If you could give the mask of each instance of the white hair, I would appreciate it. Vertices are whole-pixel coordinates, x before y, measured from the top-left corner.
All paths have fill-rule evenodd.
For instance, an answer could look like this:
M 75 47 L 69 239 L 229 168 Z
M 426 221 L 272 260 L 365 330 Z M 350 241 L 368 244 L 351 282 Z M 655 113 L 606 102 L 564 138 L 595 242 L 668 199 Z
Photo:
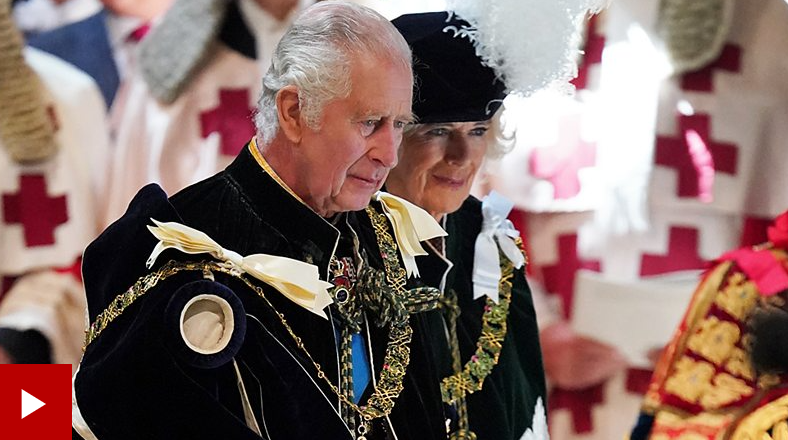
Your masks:
M 269 144 L 279 130 L 279 124 L 276 103 L 276 94 L 284 87 L 292 85 L 298 88 L 301 113 L 310 129 L 318 129 L 324 106 L 331 101 L 347 97 L 351 90 L 350 71 L 354 57 L 372 57 L 401 61 L 407 68 L 411 69 L 411 52 L 405 40 L 398 31 L 386 18 L 369 8 L 351 3 L 329 0 L 317 3 L 306 10 L 288 29 L 278 44 L 272 58 L 272 64 L 263 79 L 263 87 L 255 117 L 255 124 L 263 145 Z

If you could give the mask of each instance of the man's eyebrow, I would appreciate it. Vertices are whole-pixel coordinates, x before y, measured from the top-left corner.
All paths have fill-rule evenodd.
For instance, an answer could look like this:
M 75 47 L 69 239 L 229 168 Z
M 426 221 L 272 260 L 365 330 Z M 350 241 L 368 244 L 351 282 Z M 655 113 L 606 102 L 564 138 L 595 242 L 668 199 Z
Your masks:
M 402 115 L 397 118 L 397 120 L 402 121 L 408 124 L 416 123 L 417 119 L 415 115 L 412 113 L 410 113 L 406 115 Z

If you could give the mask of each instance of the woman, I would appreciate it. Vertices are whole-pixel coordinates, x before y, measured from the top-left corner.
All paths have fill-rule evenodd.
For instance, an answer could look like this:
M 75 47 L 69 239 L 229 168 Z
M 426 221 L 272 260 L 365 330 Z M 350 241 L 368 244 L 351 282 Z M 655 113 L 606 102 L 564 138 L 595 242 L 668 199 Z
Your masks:
M 488 298 L 475 300 L 474 289 L 484 289 L 481 269 L 474 270 L 475 245 L 483 224 L 492 225 L 482 214 L 482 203 L 469 195 L 472 182 L 486 154 L 499 154 L 491 137 L 497 129 L 491 121 L 504 96 L 505 88 L 492 69 L 482 64 L 469 40 L 455 37 L 443 29 L 453 26 L 460 29 L 468 24 L 454 17 L 447 21 L 447 13 L 408 14 L 393 21 L 413 49 L 416 86 L 413 109 L 418 122 L 405 133 L 398 166 L 392 170 L 386 182 L 387 190 L 422 207 L 444 224 L 449 240 L 430 242 L 430 255 L 417 259 L 423 281 L 442 290 L 446 299 L 443 309 L 446 328 L 433 332 L 437 351 L 448 344 L 442 387 L 444 401 L 454 414 L 450 429 L 451 438 L 520 439 L 528 429 L 534 431 L 535 438 L 546 438 L 544 407 L 545 385 L 536 320 L 530 292 L 524 277 L 523 256 L 511 237 L 498 235 L 515 250 L 498 259 L 497 245 L 492 249 L 493 272 L 497 269 L 504 273 L 500 282 L 497 273 L 486 285 Z M 508 212 L 504 207 L 501 218 L 505 219 Z M 499 226 L 503 230 L 507 225 L 504 220 Z
M 524 259 L 517 233 L 505 219 L 512 206 L 494 195 L 483 204 L 468 193 L 485 156 L 500 156 L 506 152 L 507 144 L 494 115 L 504 99 L 506 87 L 497 73 L 477 56 L 477 51 L 465 33 L 468 23 L 444 12 L 406 15 L 393 21 L 413 49 L 416 83 L 413 112 L 419 122 L 407 129 L 400 149 L 398 166 L 392 170 L 386 182 L 387 190 L 422 207 L 442 223 L 449 239 L 430 242 L 429 255 L 418 260 L 422 280 L 444 292 L 444 329 L 432 329 L 436 351 L 445 349 L 444 402 L 456 412 L 451 428 L 453 438 L 504 439 L 547 438 L 544 410 L 545 383 L 538 330 L 531 293 L 524 276 Z M 549 350 L 548 376 L 558 387 L 582 388 L 599 383 L 620 369 L 620 358 L 614 348 L 575 334 L 565 323 L 554 323 L 547 328 L 561 328 L 560 332 L 547 331 L 547 335 L 561 334 L 543 340 Z M 549 55 L 523 49 L 526 55 L 542 61 Z M 540 71 L 551 75 L 549 66 Z

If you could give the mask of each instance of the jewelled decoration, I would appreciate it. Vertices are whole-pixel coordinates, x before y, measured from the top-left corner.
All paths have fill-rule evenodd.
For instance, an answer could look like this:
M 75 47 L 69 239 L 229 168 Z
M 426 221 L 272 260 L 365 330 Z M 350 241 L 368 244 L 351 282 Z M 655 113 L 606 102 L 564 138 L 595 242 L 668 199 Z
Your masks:
M 361 307 L 374 309 L 378 316 L 377 325 L 390 324 L 389 337 L 379 378 L 372 394 L 364 406 L 353 403 L 352 392 L 344 393 L 328 379 L 320 364 L 313 359 L 302 342 L 289 325 L 284 315 L 276 310 L 272 303 L 268 300 L 262 287 L 256 285 L 231 265 L 214 261 L 186 262 L 170 261 L 159 269 L 139 279 L 125 292 L 117 296 L 87 329 L 84 350 L 116 319 L 130 306 L 161 281 L 184 271 L 195 271 L 203 273 L 223 273 L 239 279 L 258 295 L 275 312 L 283 326 L 298 347 L 312 363 L 320 380 L 324 381 L 341 402 L 341 411 L 353 411 L 360 420 L 356 430 L 356 440 L 363 440 L 370 431 L 370 421 L 389 415 L 403 387 L 403 381 L 410 359 L 410 343 L 412 339 L 412 328 L 409 323 L 409 314 L 436 308 L 441 293 L 435 288 L 406 289 L 406 272 L 399 262 L 396 243 L 391 235 L 386 216 L 368 207 L 367 212 L 372 222 L 384 263 L 384 271 L 376 271 L 367 265 L 356 284 L 360 305 L 349 292 L 346 304 L 348 323 L 359 322 L 355 316 L 361 314 Z M 342 370 L 352 378 L 352 362 L 343 361 Z M 330 290 L 335 299 L 342 296 L 342 290 L 335 288 Z M 342 343 L 342 347 L 351 345 Z M 371 298 L 378 300 L 377 304 Z
M 251 289 L 275 312 L 284 328 L 294 341 L 299 350 L 303 352 L 315 368 L 318 379 L 323 380 L 343 404 L 356 412 L 361 420 L 358 440 L 363 437 L 362 430 L 366 432 L 369 428 L 368 423 L 374 419 L 387 416 L 391 411 L 403 387 L 403 380 L 410 357 L 409 345 L 412 338 L 412 329 L 407 320 L 400 326 L 392 326 L 384 357 L 384 367 L 373 393 L 365 406 L 360 407 L 349 399 L 329 380 L 320 364 L 313 359 L 301 340 L 289 325 L 283 313 L 278 312 L 266 296 L 263 288 L 254 284 L 250 280 L 228 264 L 211 261 L 189 262 L 170 261 L 158 270 L 141 278 L 125 292 L 117 296 L 105 310 L 101 312 L 87 330 L 84 350 L 116 319 L 124 313 L 126 309 L 143 296 L 161 281 L 182 272 L 194 271 L 202 273 L 209 272 L 223 273 L 239 279 Z

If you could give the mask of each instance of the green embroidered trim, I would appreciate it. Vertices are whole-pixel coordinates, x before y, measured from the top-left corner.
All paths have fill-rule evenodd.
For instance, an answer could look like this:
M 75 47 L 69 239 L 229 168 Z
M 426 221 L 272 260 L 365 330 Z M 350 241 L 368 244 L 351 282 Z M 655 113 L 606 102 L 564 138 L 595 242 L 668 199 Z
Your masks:
M 444 378 L 441 383 L 442 400 L 450 405 L 463 399 L 468 395 L 481 390 L 485 379 L 497 364 L 507 329 L 507 319 L 511 300 L 512 280 L 514 271 L 513 264 L 504 255 L 500 253 L 500 265 L 502 274 L 499 284 L 499 300 L 497 304 L 489 298 L 486 298 L 485 310 L 482 319 L 482 331 L 476 345 L 476 351 L 469 361 L 459 370 L 455 362 L 455 374 Z M 452 339 L 452 348 L 458 350 L 456 338 Z

